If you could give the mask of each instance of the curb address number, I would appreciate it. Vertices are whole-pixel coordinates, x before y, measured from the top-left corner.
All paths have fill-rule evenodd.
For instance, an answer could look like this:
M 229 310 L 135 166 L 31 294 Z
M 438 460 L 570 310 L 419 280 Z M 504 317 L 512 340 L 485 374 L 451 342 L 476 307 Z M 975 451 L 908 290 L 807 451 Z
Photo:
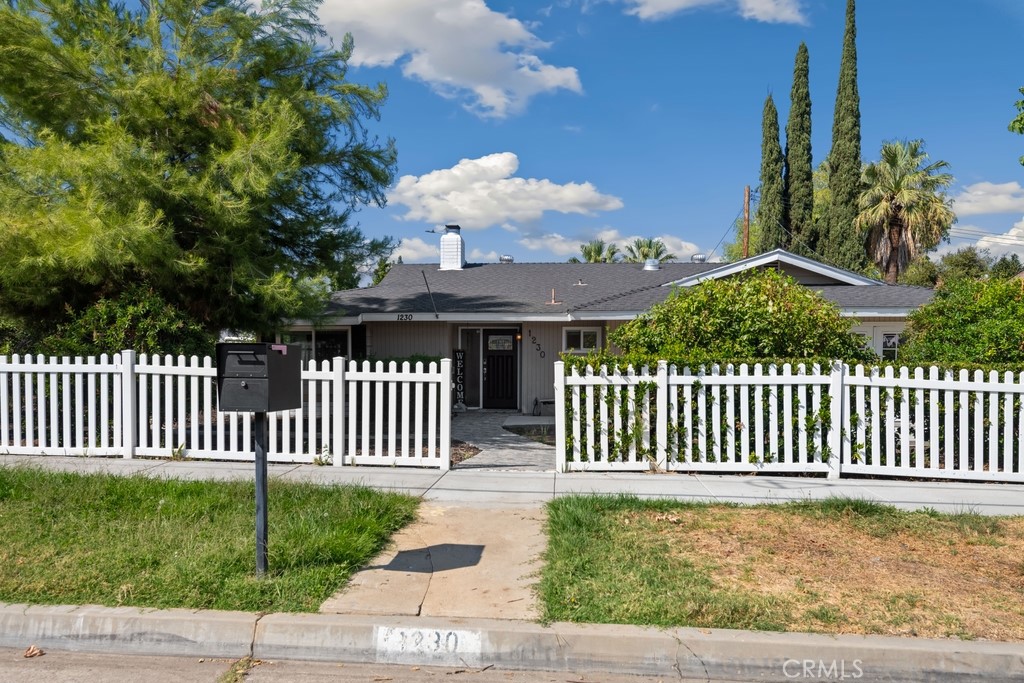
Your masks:
M 458 662 L 463 661 L 471 665 L 473 660 L 478 660 L 481 653 L 481 637 L 479 632 L 471 631 L 410 628 L 378 627 L 376 631 L 377 662 L 390 662 L 417 661 L 423 659 Z

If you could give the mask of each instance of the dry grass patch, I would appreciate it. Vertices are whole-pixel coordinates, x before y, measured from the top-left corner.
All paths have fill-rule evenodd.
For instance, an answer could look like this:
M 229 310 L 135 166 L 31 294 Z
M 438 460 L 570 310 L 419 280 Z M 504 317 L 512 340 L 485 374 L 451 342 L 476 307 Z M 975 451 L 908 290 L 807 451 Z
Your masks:
M 849 500 L 752 507 L 645 501 L 627 497 L 583 496 L 553 501 L 549 506 L 549 549 L 540 587 L 547 619 L 675 626 L 708 627 L 1024 641 L 1024 517 L 991 518 L 972 514 L 943 515 L 932 511 L 907 512 L 878 504 Z
M 793 508 L 710 508 L 669 512 L 646 511 L 633 513 L 639 524 L 668 539 L 674 557 L 707 565 L 718 586 L 784 598 L 792 607 L 786 630 L 1011 640 L 1024 640 L 1024 518 L 997 519 L 991 529 L 981 530 L 925 513 L 914 513 L 894 528 L 867 524 L 852 512 L 829 518 L 794 513 Z

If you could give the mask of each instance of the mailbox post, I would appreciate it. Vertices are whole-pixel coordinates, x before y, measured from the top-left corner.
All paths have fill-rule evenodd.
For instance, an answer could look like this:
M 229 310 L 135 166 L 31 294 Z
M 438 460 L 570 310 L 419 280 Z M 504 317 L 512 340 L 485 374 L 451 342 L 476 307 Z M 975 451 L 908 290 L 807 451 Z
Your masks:
M 262 576 L 267 569 L 267 459 L 269 424 L 268 412 L 301 408 L 301 347 L 297 345 L 258 343 L 219 343 L 217 347 L 217 372 L 218 406 L 221 411 L 254 412 L 254 436 L 256 531 L 256 573 Z

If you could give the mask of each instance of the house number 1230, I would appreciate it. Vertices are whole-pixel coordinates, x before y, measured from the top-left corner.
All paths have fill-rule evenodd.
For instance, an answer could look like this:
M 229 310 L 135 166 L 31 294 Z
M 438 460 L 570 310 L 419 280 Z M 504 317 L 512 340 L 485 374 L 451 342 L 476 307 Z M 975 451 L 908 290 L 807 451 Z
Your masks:
M 532 334 L 532 329 L 528 329 L 527 334 L 529 338 L 531 344 L 533 344 L 538 352 L 541 359 L 545 358 L 546 354 L 537 340 L 536 336 Z
M 397 320 L 400 321 L 412 321 L 413 319 L 413 314 L 397 314 Z

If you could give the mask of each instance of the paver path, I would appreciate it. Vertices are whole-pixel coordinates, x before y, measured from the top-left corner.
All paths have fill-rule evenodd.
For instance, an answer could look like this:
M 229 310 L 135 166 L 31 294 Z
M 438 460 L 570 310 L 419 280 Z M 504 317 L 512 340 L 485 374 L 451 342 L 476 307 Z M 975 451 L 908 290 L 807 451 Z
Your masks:
M 472 469 L 514 471 L 555 471 L 555 447 L 537 442 L 504 429 L 504 422 L 521 414 L 515 411 L 468 411 L 454 414 L 451 425 L 452 437 L 480 448 L 480 453 L 457 465 L 457 469 Z

